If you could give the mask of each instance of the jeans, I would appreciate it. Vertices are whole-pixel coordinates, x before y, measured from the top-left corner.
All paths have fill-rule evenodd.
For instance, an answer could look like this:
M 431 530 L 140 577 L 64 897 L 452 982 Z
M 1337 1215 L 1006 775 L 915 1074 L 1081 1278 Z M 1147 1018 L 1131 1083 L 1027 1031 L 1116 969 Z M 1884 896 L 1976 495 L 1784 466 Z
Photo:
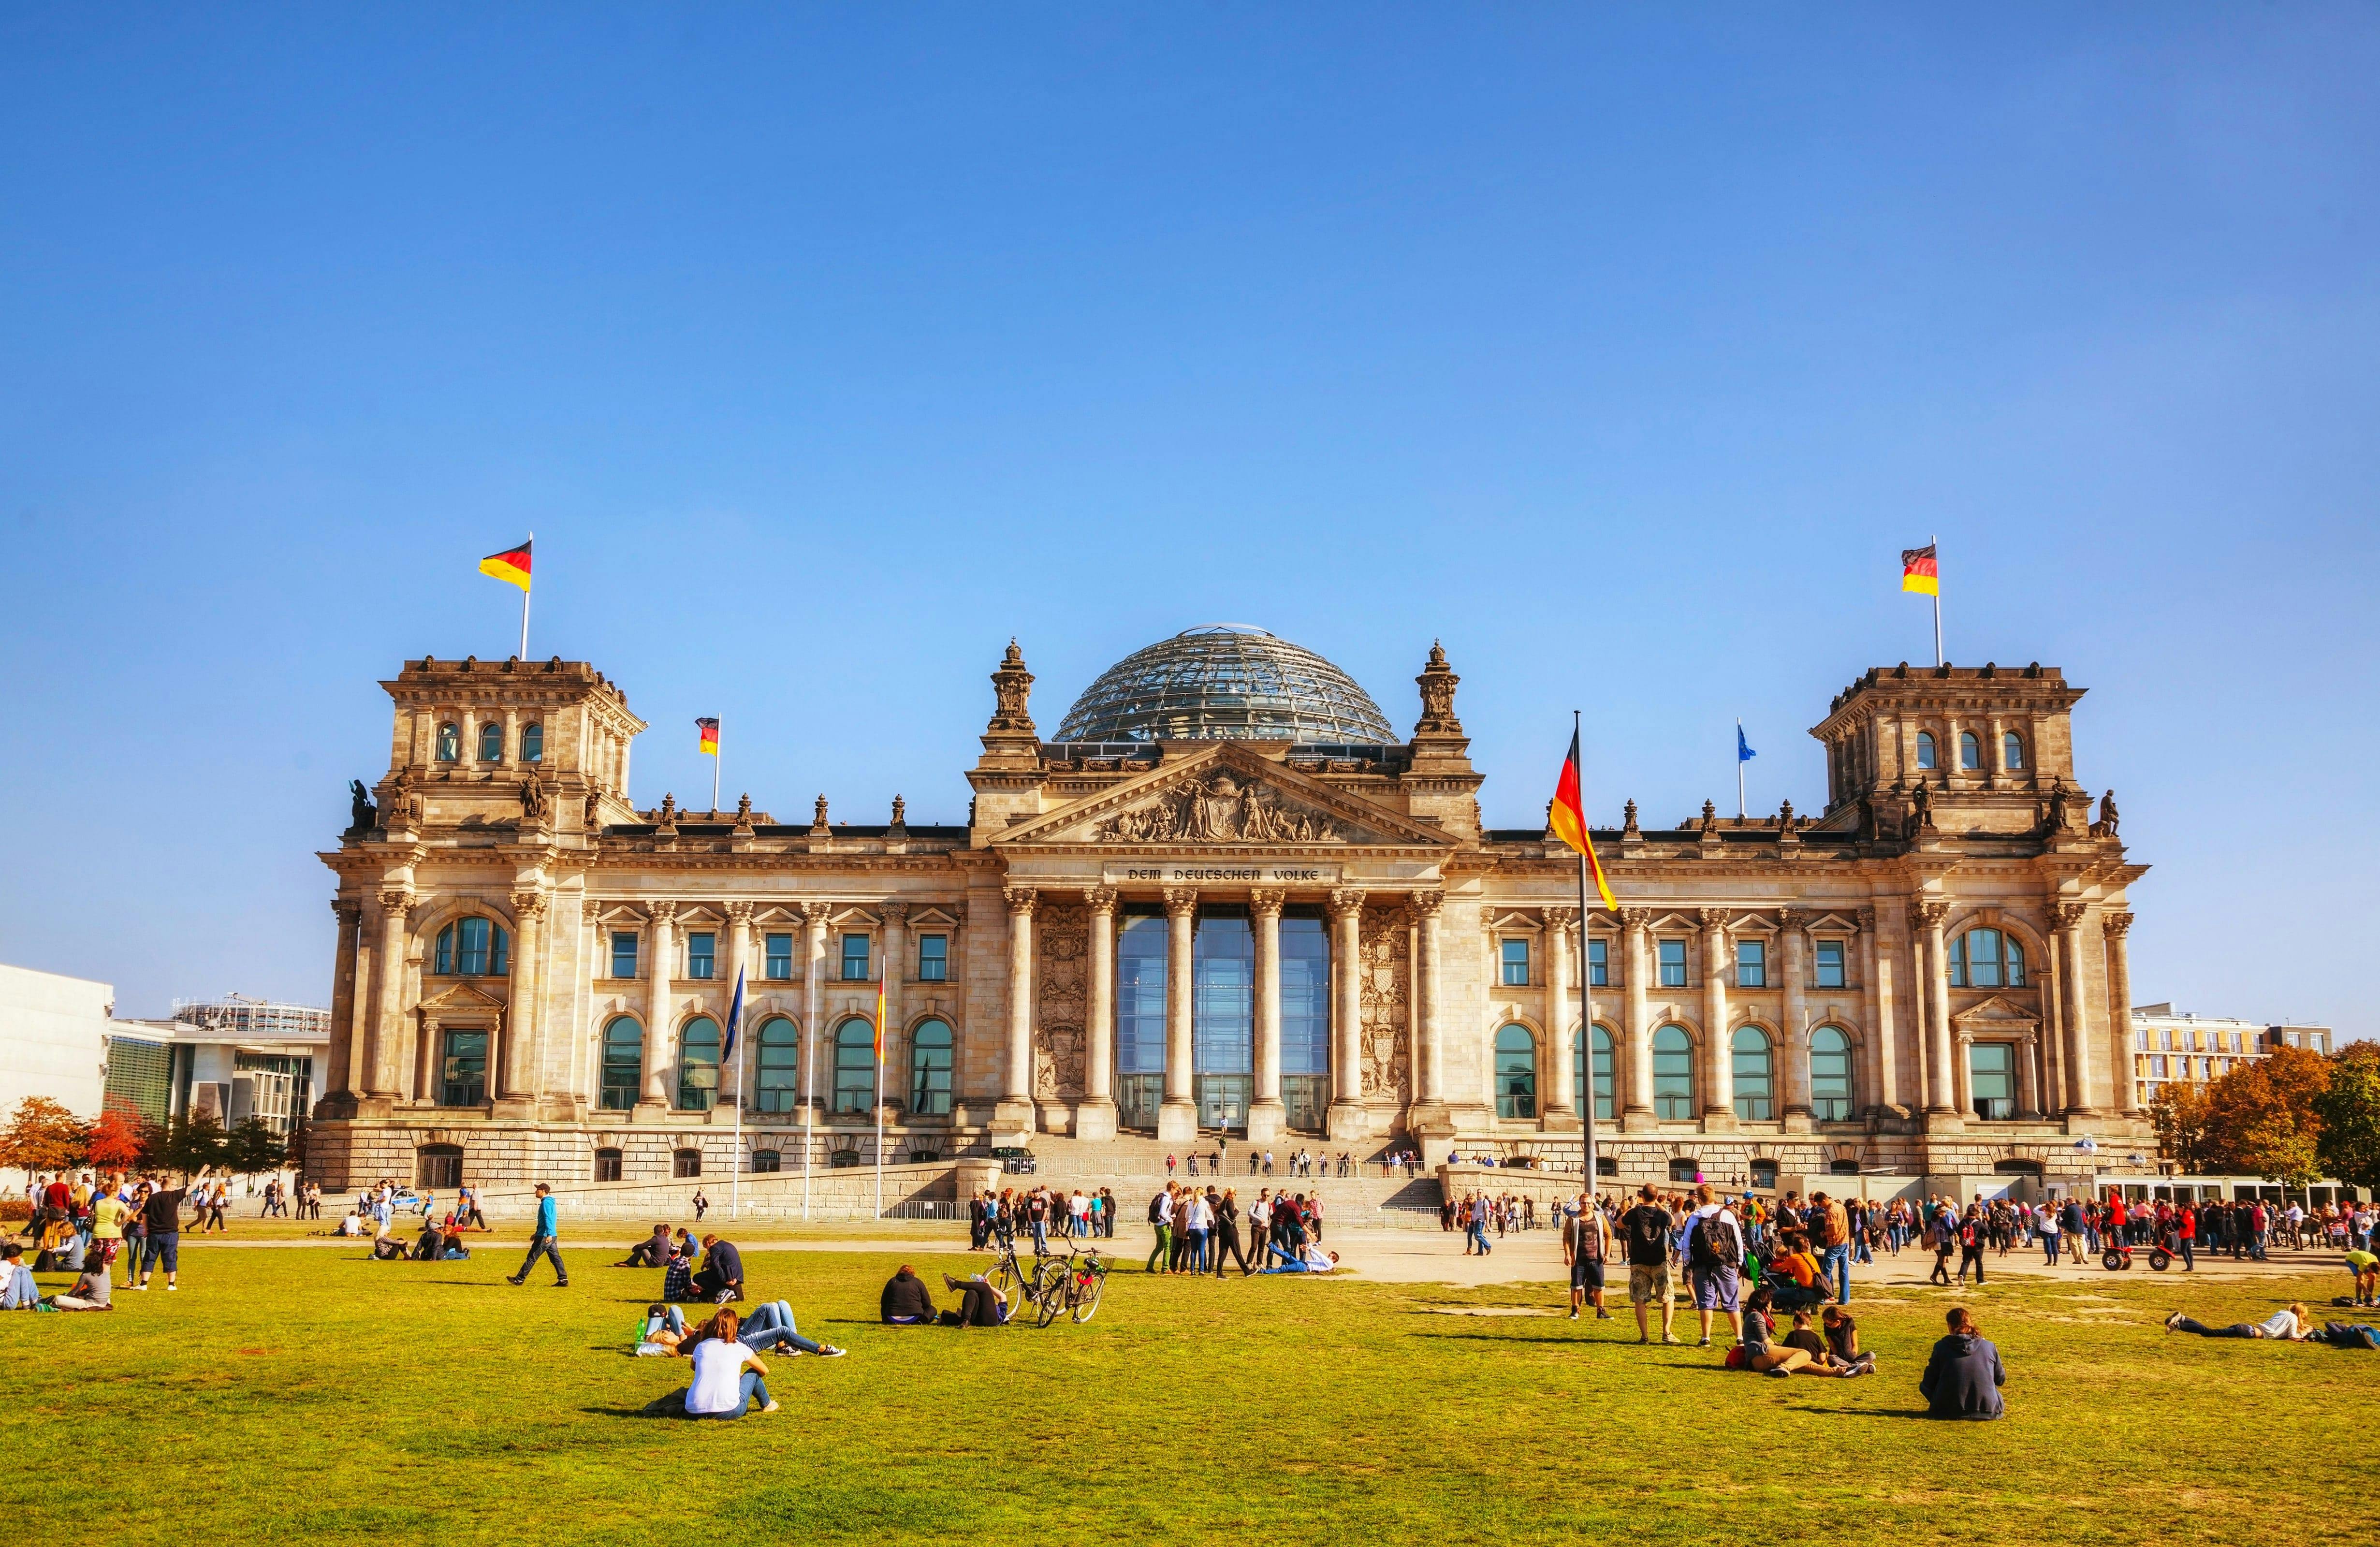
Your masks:
M 152 1270 L 161 1265 L 170 1279 L 177 1273 L 178 1232 L 161 1232 L 147 1236 L 143 1240 L 140 1272 L 144 1277 Z
M 1849 1249 L 1846 1244 L 1824 1248 L 1820 1253 L 1821 1285 L 1831 1280 L 1836 1287 L 1836 1304 L 1849 1303 Z
M 2044 1233 L 2041 1237 L 2045 1251 L 2046 1265 L 2056 1266 L 2058 1261 L 2059 1236 L 2055 1233 Z
M 2177 1319 L 2173 1324 L 2174 1331 L 2216 1338 L 2253 1339 L 2263 1335 L 2260 1329 L 2253 1324 L 2242 1322 L 2221 1327 L 2212 1327 L 2185 1316 Z
M 557 1285 L 567 1285 L 567 1275 L 554 1237 L 540 1235 L 532 1237 L 528 1246 L 528 1253 L 519 1270 L 513 1277 L 516 1282 L 524 1280 L 541 1255 L 550 1258 L 555 1272 Z
M 788 1301 L 779 1300 L 758 1306 L 741 1323 L 739 1340 L 756 1352 L 765 1352 L 781 1346 L 788 1346 L 807 1354 L 818 1354 L 821 1345 L 798 1334 Z
M 2189 1238 L 2184 1238 L 2178 1243 L 2180 1254 L 2184 1261 L 2186 1272 L 2194 1272 L 2194 1242 Z
M 1186 1231 L 1187 1244 L 1186 1253 L 1188 1268 L 1194 1273 L 1202 1273 L 1207 1271 L 1208 1231 L 1201 1229 L 1194 1228 Z
M 1477 1255 L 1488 1255 L 1492 1249 L 1491 1245 L 1487 1236 L 1485 1222 L 1475 1220 L 1469 1233 L 1471 1243 L 1476 1247 Z
M 712 1414 L 687 1414 L 689 1418 L 727 1420 L 737 1419 L 757 1405 L 761 1407 L 769 1406 L 771 1400 L 764 1381 L 758 1371 L 747 1370 L 742 1372 L 739 1383 L 739 1399 L 735 1407 L 725 1411 Z

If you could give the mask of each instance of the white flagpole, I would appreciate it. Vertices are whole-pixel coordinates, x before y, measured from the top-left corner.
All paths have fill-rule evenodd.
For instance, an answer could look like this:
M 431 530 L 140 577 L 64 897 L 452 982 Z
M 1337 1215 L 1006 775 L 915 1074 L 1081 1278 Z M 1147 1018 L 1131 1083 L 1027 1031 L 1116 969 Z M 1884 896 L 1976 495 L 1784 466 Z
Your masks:
M 524 594 L 519 650 L 519 656 L 525 663 L 528 659 L 528 639 L 530 596 L 534 579 L 533 539 L 534 534 L 532 530 L 528 534 L 528 543 L 532 551 L 531 585 L 523 587 Z
M 1739 818 L 1742 819 L 1746 814 L 1745 784 L 1743 766 L 1745 761 L 1742 754 L 1744 745 L 1742 728 L 1739 718 L 1737 725 L 1739 735 L 1739 744 L 1736 757 L 1738 772 L 1739 794 Z
M 879 1047 L 876 1066 L 875 1097 L 875 1217 L 880 1221 L 883 1212 L 882 1138 L 883 1117 L 882 1091 L 884 1065 L 882 1052 L 882 1014 L 880 1006 L 877 1031 Z
M 1937 566 L 1936 582 L 1933 599 L 1936 652 L 1937 668 L 1943 664 L 1943 649 L 1940 600 L 1939 595 L 1940 564 L 1938 545 L 1938 534 L 1929 535 L 1929 544 L 1934 549 Z
M 1590 930 L 1588 864 L 1584 849 L 1579 854 L 1578 979 L 1583 1014 L 1579 1036 L 1585 1075 L 1585 1090 L 1577 1095 L 1583 1117 L 1583 1182 L 1589 1201 L 1584 1207 L 1597 1207 L 1599 1203 L 1598 1152 L 1597 1124 L 1593 1044 L 1595 1027 L 1588 942 Z M 1567 1005 L 1556 1006 L 1553 1019 L 1558 1028 L 1567 1016 Z M 1574 709 L 1574 741 L 1579 740 L 1582 725 L 1580 713 Z M 1585 1225 L 1582 1215 L 1582 1236 Z
M 805 1062 L 804 1152 L 803 1161 L 804 1188 L 803 1198 L 803 1217 L 806 1222 L 810 1218 L 812 1159 L 814 1155 L 812 1127 L 815 1111 L 816 1059 L 816 1016 L 812 1016 L 808 1029 Z M 808 965 L 808 970 L 815 974 L 821 965 L 814 954 Z
M 723 754 L 720 748 L 714 731 L 714 751 L 713 798 L 710 810 L 715 814 L 719 809 L 720 779 L 720 766 Z
M 735 1134 L 731 1178 L 731 1219 L 740 1219 L 740 1181 L 742 1149 L 742 1097 L 745 1087 L 746 1038 L 742 1025 L 742 1004 L 744 990 L 744 975 L 739 971 L 736 993 L 736 1059 L 735 1106 Z

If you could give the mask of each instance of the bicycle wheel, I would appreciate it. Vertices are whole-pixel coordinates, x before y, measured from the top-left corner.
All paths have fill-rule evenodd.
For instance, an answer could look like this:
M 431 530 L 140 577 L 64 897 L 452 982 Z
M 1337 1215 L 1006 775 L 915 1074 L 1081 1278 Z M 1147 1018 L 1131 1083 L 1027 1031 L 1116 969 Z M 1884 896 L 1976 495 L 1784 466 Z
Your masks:
M 1055 1319 L 1063 1303 L 1064 1288 L 1063 1280 L 1050 1280 L 1035 1298 L 1037 1327 L 1047 1328 Z
M 1063 1259 L 1045 1258 L 1037 1261 L 1030 1291 L 1037 1300 L 1056 1293 L 1062 1293 L 1067 1271 Z
M 1073 1320 L 1078 1324 L 1091 1321 L 1099 1307 L 1106 1275 L 1103 1272 L 1096 1272 L 1087 1275 L 1088 1283 L 1081 1288 L 1073 1308 Z
M 1017 1263 L 1012 1255 L 1004 1254 L 987 1276 L 988 1281 L 1000 1295 L 1013 1303 L 1025 1289 L 1025 1284 Z

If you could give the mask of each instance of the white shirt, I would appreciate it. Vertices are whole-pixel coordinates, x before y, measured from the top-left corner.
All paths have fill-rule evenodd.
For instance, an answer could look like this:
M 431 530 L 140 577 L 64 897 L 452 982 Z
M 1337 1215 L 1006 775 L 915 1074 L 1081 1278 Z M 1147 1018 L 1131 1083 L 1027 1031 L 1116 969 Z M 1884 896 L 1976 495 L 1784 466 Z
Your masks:
M 740 1372 L 751 1357 L 751 1350 L 738 1341 L 722 1341 L 714 1336 L 696 1345 L 691 1356 L 695 1372 L 686 1398 L 686 1410 L 692 1415 L 711 1414 L 731 1411 L 740 1400 Z
M 1189 1218 L 1191 1230 L 1203 1231 L 1211 1228 L 1213 1222 L 1212 1210 L 1202 1196 L 1194 1195 Z
M 1087 1196 L 1078 1191 L 1073 1197 L 1071 1202 L 1071 1212 L 1077 1217 L 1087 1216 L 1090 1209 L 1090 1201 Z

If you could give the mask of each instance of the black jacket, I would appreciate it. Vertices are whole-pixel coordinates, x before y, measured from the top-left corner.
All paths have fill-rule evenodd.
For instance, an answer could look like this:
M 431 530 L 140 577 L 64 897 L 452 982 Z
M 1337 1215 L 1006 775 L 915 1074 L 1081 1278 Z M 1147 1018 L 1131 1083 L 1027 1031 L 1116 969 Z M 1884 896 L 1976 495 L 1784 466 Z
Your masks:
M 1948 1334 L 1936 1343 L 1920 1383 L 1920 1393 L 1929 1403 L 1929 1416 L 1937 1419 L 1988 1420 L 2003 1417 L 2004 1406 L 1998 1389 L 2005 1382 L 2004 1370 L 1995 1345 L 1970 1333 Z
M 927 1285 L 912 1273 L 904 1270 L 888 1282 L 882 1292 L 880 1304 L 880 1317 L 887 1321 L 898 1316 L 930 1321 L 936 1316 L 936 1310 Z

